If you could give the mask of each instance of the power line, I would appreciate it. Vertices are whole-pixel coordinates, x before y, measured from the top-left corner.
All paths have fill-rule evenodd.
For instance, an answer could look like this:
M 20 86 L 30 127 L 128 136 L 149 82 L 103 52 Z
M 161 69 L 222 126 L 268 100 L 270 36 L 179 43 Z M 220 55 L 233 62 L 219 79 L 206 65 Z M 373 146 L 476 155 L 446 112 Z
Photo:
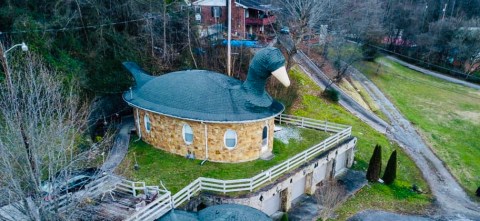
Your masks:
M 18 31 L 14 31 L 0 32 L 0 35 L 5 34 L 21 34 L 39 32 L 60 32 L 71 31 L 75 31 L 83 29 L 95 29 L 104 27 L 117 25 L 122 24 L 132 23 L 139 22 L 152 19 L 156 19 L 163 16 L 159 15 L 157 16 L 151 16 L 143 18 L 135 19 L 131 20 L 108 23 L 97 25 L 88 25 L 83 27 L 83 26 L 59 28 L 40 29 L 30 30 Z

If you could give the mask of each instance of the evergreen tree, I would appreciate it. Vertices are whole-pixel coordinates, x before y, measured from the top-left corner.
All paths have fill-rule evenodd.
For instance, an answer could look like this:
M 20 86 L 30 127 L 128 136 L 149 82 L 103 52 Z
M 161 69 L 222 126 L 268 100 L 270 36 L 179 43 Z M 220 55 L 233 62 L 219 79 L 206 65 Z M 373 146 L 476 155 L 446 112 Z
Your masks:
M 379 178 L 381 173 L 381 150 L 381 146 L 377 144 L 375 147 L 373 154 L 370 160 L 369 165 L 366 176 L 367 180 L 371 181 L 369 182 L 374 182 L 378 181 Z
M 382 178 L 386 185 L 387 184 L 392 184 L 394 181 L 396 177 L 397 167 L 397 154 L 396 150 L 394 150 L 389 159 L 383 176 Z
M 284 212 L 281 218 L 281 221 L 288 221 L 289 220 L 288 217 L 288 213 L 285 212 L 285 214 Z

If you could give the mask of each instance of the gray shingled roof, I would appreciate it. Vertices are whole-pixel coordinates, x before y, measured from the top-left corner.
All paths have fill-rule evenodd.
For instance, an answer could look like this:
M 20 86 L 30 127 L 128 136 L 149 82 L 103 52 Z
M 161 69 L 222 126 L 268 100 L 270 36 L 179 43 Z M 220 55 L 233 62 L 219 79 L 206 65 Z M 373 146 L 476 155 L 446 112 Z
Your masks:
M 285 60 L 278 49 L 271 48 L 260 51 L 252 60 L 246 83 L 216 72 L 201 70 L 191 70 L 174 72 L 157 77 L 151 77 L 134 63 L 125 61 L 124 65 L 135 77 L 137 85 L 123 94 L 124 100 L 132 106 L 165 115 L 191 120 L 211 122 L 229 122 L 252 121 L 273 117 L 281 113 L 285 109 L 282 104 L 272 99 L 264 89 L 266 80 L 270 76 L 270 72 L 282 66 Z
M 262 11 L 272 11 L 279 10 L 279 8 L 275 7 L 270 4 L 270 2 L 266 2 L 259 0 L 236 0 L 236 2 L 248 8 L 254 9 Z

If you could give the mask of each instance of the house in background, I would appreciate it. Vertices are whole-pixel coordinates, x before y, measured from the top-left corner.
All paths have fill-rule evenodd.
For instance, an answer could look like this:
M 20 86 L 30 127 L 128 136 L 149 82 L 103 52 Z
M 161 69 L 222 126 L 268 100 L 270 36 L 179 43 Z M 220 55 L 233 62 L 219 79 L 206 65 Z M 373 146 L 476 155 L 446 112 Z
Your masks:
M 273 23 L 275 23 L 276 19 L 272 12 L 277 9 L 261 0 L 198 0 L 192 3 L 195 14 L 195 19 L 198 23 L 198 28 L 200 37 L 212 37 L 215 39 L 222 39 L 224 32 L 226 35 L 227 25 L 227 18 L 228 14 L 227 9 L 227 2 L 229 1 L 232 5 L 232 39 L 245 39 L 254 40 L 258 39 L 265 40 L 269 39 L 269 36 L 273 34 Z

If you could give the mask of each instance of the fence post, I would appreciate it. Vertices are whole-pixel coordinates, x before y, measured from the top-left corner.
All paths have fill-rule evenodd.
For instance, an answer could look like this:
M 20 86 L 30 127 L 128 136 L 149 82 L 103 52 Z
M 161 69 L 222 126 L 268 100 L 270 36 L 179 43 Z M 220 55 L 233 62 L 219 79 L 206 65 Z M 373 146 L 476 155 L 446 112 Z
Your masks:
M 282 122 L 282 115 L 284 114 L 280 114 L 279 117 L 279 124 L 283 123 Z
M 325 121 L 324 131 L 327 132 L 328 123 L 329 122 Z
M 131 183 L 132 187 L 133 196 L 136 197 L 136 189 L 135 182 L 133 182 Z
M 301 127 L 304 127 L 304 118 L 302 116 L 301 121 Z
M 250 179 L 250 192 L 254 191 L 253 190 L 253 181 L 254 180 Z

